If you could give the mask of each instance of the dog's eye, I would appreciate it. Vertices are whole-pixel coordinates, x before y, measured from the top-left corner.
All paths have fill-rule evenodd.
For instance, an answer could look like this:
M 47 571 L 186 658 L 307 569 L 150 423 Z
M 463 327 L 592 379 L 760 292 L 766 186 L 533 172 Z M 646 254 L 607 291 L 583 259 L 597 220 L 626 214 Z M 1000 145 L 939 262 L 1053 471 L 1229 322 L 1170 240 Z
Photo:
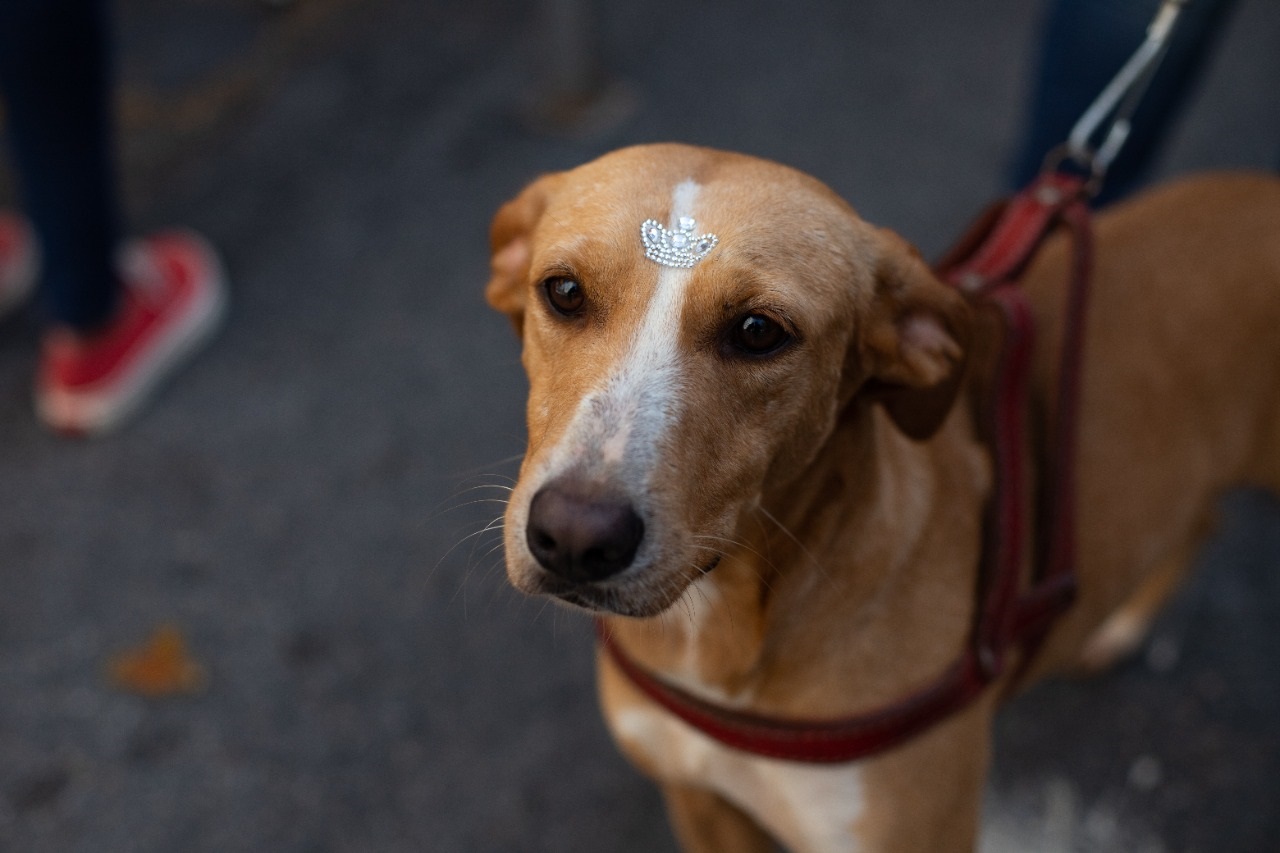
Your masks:
M 548 301 L 554 310 L 563 315 L 570 316 L 579 312 L 582 308 L 585 301 L 585 295 L 580 283 L 570 278 L 561 277 L 549 279 L 544 285 Z
M 757 356 L 770 354 L 780 349 L 790 341 L 791 337 L 780 323 L 763 314 L 749 314 L 737 320 L 730 331 L 729 342 L 733 348 L 739 352 Z

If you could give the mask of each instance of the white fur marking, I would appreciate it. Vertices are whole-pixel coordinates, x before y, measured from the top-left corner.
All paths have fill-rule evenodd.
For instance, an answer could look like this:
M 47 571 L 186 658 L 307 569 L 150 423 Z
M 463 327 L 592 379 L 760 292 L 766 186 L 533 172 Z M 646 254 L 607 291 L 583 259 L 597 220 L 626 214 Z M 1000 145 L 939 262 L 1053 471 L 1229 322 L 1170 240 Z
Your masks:
M 731 695 L 707 684 L 702 675 L 699 652 L 699 638 L 705 636 L 712 613 L 718 607 L 725 607 L 720 589 L 709 574 L 698 578 L 686 588 L 680 600 L 668 610 L 664 618 L 668 621 L 662 627 L 664 632 L 679 637 L 683 650 L 676 665 L 668 669 L 665 675 L 678 685 L 703 698 L 723 705 L 745 707 L 755 695 L 750 689 Z M 731 635 L 733 627 L 730 622 Z
M 1110 615 L 1086 640 L 1081 656 L 1083 663 L 1093 669 L 1104 669 L 1134 653 L 1146 638 L 1152 620 L 1140 616 L 1129 608 L 1123 607 Z
M 658 268 L 656 286 L 627 353 L 601 387 L 583 397 L 564 438 L 547 459 L 541 480 L 550 479 L 593 452 L 598 452 L 602 464 L 621 469 L 623 482 L 636 493 L 642 491 L 658 455 L 658 446 L 670 422 L 678 413 L 681 400 L 679 329 L 686 287 L 691 277 L 690 269 Z M 669 220 L 674 224 L 683 216 L 692 216 L 700 185 L 688 180 L 674 187 Z
M 861 848 L 853 829 L 864 809 L 865 799 L 860 771 L 857 763 L 833 766 L 810 765 L 759 758 L 723 746 L 660 710 L 648 706 L 624 708 L 609 718 L 616 738 L 643 753 L 661 777 L 708 787 L 753 815 L 789 849 L 811 853 L 856 853 Z
M 691 277 L 690 270 L 664 267 L 659 273 L 657 284 L 631 350 L 610 383 L 610 390 L 619 400 L 628 402 L 623 420 L 618 424 L 618 432 L 629 445 L 638 446 L 641 458 L 649 458 L 676 409 L 680 382 L 679 369 L 678 334 L 686 287 Z M 674 187 L 669 222 L 674 226 L 681 217 L 693 216 L 695 203 L 700 187 L 694 181 L 686 181 Z

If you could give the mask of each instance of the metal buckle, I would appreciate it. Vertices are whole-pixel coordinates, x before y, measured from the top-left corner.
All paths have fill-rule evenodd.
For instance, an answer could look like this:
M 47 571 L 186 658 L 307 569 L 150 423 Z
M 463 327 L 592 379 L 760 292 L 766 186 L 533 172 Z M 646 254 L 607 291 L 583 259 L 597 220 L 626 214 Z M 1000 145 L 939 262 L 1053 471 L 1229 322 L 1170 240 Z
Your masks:
M 1145 40 L 1079 119 L 1071 131 L 1066 142 L 1051 151 L 1045 161 L 1045 169 L 1057 169 L 1068 163 L 1074 164 L 1090 176 L 1086 189 L 1093 196 L 1099 190 L 1108 168 L 1125 143 L 1131 130 L 1131 119 L 1168 49 L 1170 36 L 1179 14 L 1189 0 L 1164 0 L 1148 28 Z M 1102 139 L 1096 144 L 1092 141 L 1100 135 Z

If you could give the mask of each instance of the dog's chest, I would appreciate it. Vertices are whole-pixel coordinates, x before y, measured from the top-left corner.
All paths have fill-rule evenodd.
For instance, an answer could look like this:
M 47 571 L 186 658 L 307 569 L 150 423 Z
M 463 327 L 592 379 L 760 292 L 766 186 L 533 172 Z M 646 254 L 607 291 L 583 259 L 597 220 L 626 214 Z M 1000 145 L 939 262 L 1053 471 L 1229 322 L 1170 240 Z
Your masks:
M 751 815 L 793 851 L 856 853 L 860 848 L 854 829 L 864 810 L 863 778 L 857 764 L 830 766 L 801 764 L 757 757 L 725 747 L 654 706 L 629 705 L 608 716 L 613 734 L 628 750 L 643 756 L 645 766 L 653 768 L 662 779 L 710 788 Z

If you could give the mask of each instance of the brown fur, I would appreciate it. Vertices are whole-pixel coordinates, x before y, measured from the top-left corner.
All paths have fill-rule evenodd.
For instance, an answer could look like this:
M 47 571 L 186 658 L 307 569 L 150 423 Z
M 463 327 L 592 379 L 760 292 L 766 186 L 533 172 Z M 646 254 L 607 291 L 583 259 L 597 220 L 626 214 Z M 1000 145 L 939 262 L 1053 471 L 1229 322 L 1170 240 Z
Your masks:
M 679 146 L 631 148 L 537 182 L 499 212 L 493 227 L 494 274 L 486 295 L 517 326 L 530 379 L 528 453 L 507 516 L 507 561 L 513 584 L 531 593 L 556 591 L 521 539 L 530 495 L 570 428 L 582 398 L 600 386 L 630 349 L 661 269 L 643 257 L 638 223 L 667 216 L 673 186 L 688 179 L 700 184 L 696 217 L 722 241 L 691 273 L 678 322 L 669 330 L 681 356 L 680 404 L 643 483 L 647 556 L 585 603 L 614 612 L 608 627 L 638 662 L 704 696 L 769 714 L 802 717 L 844 716 L 892 702 L 931 680 L 958 656 L 969 629 L 983 505 L 993 480 L 987 453 L 974 437 L 963 364 L 982 334 L 963 300 L 936 280 L 902 239 L 868 225 L 819 182 L 785 167 L 747 157 Z M 1079 429 L 1079 600 L 1052 632 L 1035 666 L 1036 676 L 1084 663 L 1097 667 L 1130 650 L 1183 571 L 1219 491 L 1233 483 L 1280 485 L 1280 181 L 1264 176 L 1221 175 L 1177 183 L 1100 217 Z M 762 827 L 796 849 L 969 850 L 974 843 L 996 691 L 900 749 L 857 763 L 847 772 L 863 803 L 851 825 L 815 830 L 815 817 L 777 791 L 742 791 L 708 769 L 736 761 L 685 737 L 667 754 L 623 723 L 631 710 L 660 725 L 658 713 L 602 658 L 601 703 L 624 751 L 663 784 L 680 840 L 690 850 L 769 849 Z M 1043 336 L 1036 354 L 1033 392 L 1042 411 L 1054 385 L 1066 247 L 1056 239 L 1037 258 L 1025 280 Z M 717 350 L 719 330 L 749 309 L 784 315 L 798 331 L 792 347 L 762 361 L 733 360 Z M 587 314 L 566 323 L 543 305 L 540 283 L 559 274 L 576 278 L 589 293 Z M 635 483 L 578 447 L 577 475 L 635 490 Z

